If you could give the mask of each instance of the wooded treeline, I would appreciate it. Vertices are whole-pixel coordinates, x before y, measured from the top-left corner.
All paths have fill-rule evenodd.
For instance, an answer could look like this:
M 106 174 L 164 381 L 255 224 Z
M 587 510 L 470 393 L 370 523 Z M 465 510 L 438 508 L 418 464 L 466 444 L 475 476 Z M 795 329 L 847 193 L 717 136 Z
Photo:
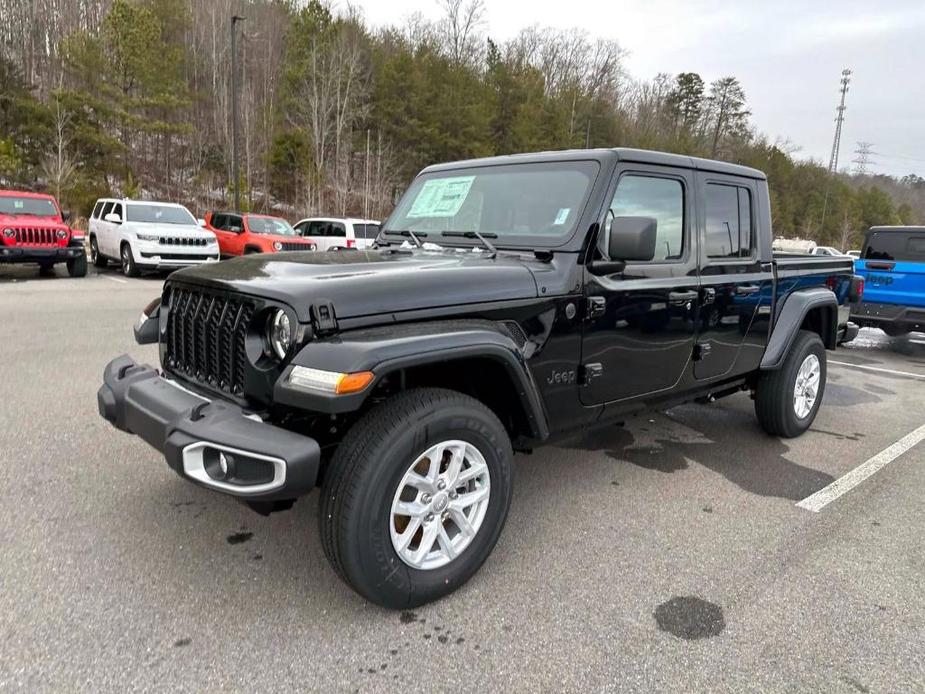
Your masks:
M 531 27 L 507 42 L 495 42 L 486 31 L 482 0 L 438 0 L 444 19 L 433 23 L 414 16 L 400 26 L 372 29 L 354 9 L 336 10 L 317 0 L 0 0 L 0 183 L 48 189 L 83 216 L 98 195 L 115 194 L 181 201 L 196 211 L 231 205 L 230 17 L 236 13 L 247 18 L 239 25 L 240 183 L 246 206 L 256 210 L 274 210 L 290 217 L 313 213 L 385 216 L 410 178 L 428 163 L 505 153 L 566 148 L 632 146 L 713 157 L 753 166 L 769 173 L 775 232 L 844 248 L 857 246 L 860 231 L 873 224 L 925 222 L 925 178 L 829 176 L 822 166 L 796 159 L 786 144 L 769 142 L 752 128 L 745 92 L 733 75 L 707 83 L 694 72 L 639 80 L 625 72 L 623 51 L 615 40 L 593 39 L 581 31 Z

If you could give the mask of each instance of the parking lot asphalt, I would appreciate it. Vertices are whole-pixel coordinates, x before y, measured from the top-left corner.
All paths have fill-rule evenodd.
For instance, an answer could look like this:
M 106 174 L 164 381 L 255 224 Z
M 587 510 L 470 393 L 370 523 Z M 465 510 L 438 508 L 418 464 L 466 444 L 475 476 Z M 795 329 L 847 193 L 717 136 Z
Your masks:
M 0 689 L 31 691 L 280 691 L 765 691 L 898 692 L 925 691 L 925 442 L 917 444 L 816 514 L 795 505 L 925 424 L 925 335 L 891 339 L 872 329 L 830 356 L 829 379 L 822 408 L 810 433 L 786 442 L 760 432 L 747 394 L 706 405 L 684 405 L 516 457 L 514 500 L 505 530 L 487 563 L 466 586 L 442 601 L 413 611 L 391 612 L 366 603 L 338 580 L 324 558 L 317 533 L 317 494 L 299 501 L 291 511 L 263 518 L 236 502 L 185 483 L 145 444 L 112 428 L 97 415 L 95 395 L 105 363 L 122 352 L 156 364 L 156 349 L 135 345 L 130 329 L 141 308 L 160 291 L 163 277 L 126 280 L 111 270 L 72 281 L 58 268 L 56 278 L 37 278 L 32 269 L 0 267 L 0 513 L 4 538 L 0 564 Z

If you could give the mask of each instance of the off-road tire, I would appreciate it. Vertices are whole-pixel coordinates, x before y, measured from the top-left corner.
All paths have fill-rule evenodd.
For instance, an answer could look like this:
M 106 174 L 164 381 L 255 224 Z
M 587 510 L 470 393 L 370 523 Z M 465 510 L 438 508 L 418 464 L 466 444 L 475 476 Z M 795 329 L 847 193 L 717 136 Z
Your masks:
M 492 411 L 479 401 L 459 392 L 436 388 L 418 388 L 400 393 L 371 409 L 346 434 L 325 471 L 318 513 L 323 550 L 336 573 L 366 599 L 385 607 L 397 609 L 417 606 L 437 599 L 459 588 L 479 569 L 493 549 L 502 530 L 511 501 L 513 452 L 507 431 Z M 485 518 L 471 544 L 454 560 L 438 569 L 418 570 L 405 563 L 396 553 L 390 536 L 391 504 L 401 479 L 415 459 L 430 446 L 448 439 L 464 440 L 477 447 L 490 471 L 490 499 Z
M 778 370 L 765 371 L 760 374 L 755 401 L 755 411 L 760 425 L 769 434 L 786 438 L 792 438 L 800 435 L 811 426 L 823 399 L 825 388 L 827 371 L 825 347 L 819 335 L 807 330 L 800 330 L 793 342 L 783 363 Z M 804 361 L 811 354 L 818 356 L 820 367 L 820 380 L 815 400 L 808 414 L 801 419 L 797 415 L 794 406 L 794 391 L 798 372 Z
M 95 236 L 91 236 L 90 241 L 90 256 L 92 264 L 99 269 L 105 269 L 108 265 L 108 258 L 99 251 L 97 240 Z
M 139 270 L 135 261 L 129 244 L 126 242 L 121 245 L 120 252 L 121 268 L 124 276 L 131 278 L 138 277 L 140 274 Z
M 67 270 L 70 277 L 75 278 L 81 278 L 87 275 L 88 268 L 86 255 L 82 253 L 66 262 Z

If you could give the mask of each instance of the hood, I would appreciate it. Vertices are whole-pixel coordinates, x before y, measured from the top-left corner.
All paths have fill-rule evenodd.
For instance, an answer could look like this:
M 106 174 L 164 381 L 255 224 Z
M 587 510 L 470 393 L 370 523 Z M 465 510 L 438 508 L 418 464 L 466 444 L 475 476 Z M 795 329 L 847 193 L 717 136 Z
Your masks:
M 337 319 L 456 305 L 537 297 L 537 289 L 533 274 L 524 261 L 516 257 L 481 258 L 478 253 L 430 252 L 391 253 L 375 250 L 361 251 L 297 252 L 252 255 L 180 270 L 170 277 L 174 280 L 269 298 L 293 306 L 302 322 L 310 321 L 309 308 L 317 300 L 332 301 Z
M 214 233 L 197 225 L 175 224 L 166 224 L 128 221 L 124 223 L 133 231 L 145 234 L 156 234 L 162 236 L 170 236 L 188 238 L 213 237 Z
M 56 217 L 48 217 L 28 215 L 20 215 L 0 214 L 0 229 L 8 227 L 52 228 L 56 230 L 61 228 L 68 229 L 68 225 L 60 219 Z

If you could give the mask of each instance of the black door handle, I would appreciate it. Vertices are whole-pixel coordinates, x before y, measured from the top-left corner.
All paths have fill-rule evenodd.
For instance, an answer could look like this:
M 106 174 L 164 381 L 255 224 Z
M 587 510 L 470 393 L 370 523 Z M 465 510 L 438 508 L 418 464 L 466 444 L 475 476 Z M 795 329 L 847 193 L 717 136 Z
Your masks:
M 738 285 L 735 290 L 736 294 L 740 296 L 747 296 L 755 294 L 760 291 L 760 286 L 756 285 Z
M 669 292 L 668 299 L 669 297 L 669 303 L 673 305 L 683 305 L 696 300 L 699 295 L 697 291 L 692 290 L 690 291 L 683 291 Z

